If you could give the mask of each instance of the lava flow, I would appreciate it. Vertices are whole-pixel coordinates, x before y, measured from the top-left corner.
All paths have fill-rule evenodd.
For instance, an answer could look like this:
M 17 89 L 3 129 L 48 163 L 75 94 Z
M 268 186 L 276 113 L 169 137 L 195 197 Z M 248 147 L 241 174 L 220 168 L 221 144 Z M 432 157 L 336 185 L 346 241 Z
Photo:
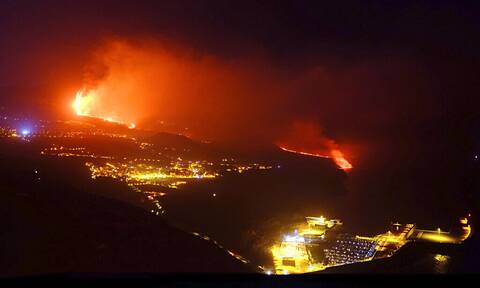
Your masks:
M 96 101 L 96 93 L 93 89 L 88 91 L 84 89 L 78 91 L 75 96 L 75 99 L 72 106 L 76 115 L 102 119 L 102 120 L 115 123 L 128 126 L 128 128 L 132 129 L 136 127 L 134 123 L 126 123 L 108 116 L 97 115 L 94 113 L 92 111 Z
M 353 168 L 352 164 L 346 159 L 341 151 L 337 149 L 332 149 L 331 152 L 330 150 L 331 156 L 335 162 L 340 168 L 344 170 L 348 170 Z
M 290 149 L 287 148 L 282 146 L 277 146 L 281 149 L 288 152 L 295 153 L 303 155 L 316 157 L 325 158 L 331 158 L 330 156 L 326 155 L 319 154 L 315 153 L 311 153 L 299 151 L 294 150 Z
M 346 159 L 338 144 L 332 139 L 326 136 L 318 123 L 314 121 L 304 120 L 295 120 L 290 126 L 287 131 L 276 143 L 278 147 L 285 151 L 313 157 L 330 158 L 334 161 L 339 168 L 344 170 L 348 170 L 353 168 L 352 164 Z
M 336 164 L 340 169 L 344 170 L 348 170 L 353 168 L 352 164 L 346 159 L 341 151 L 337 149 L 333 149 L 330 151 L 330 155 L 324 155 L 316 153 L 312 153 L 290 149 L 280 145 L 278 147 L 283 150 L 288 152 L 295 153 L 308 156 L 323 158 L 329 158 L 333 159 Z

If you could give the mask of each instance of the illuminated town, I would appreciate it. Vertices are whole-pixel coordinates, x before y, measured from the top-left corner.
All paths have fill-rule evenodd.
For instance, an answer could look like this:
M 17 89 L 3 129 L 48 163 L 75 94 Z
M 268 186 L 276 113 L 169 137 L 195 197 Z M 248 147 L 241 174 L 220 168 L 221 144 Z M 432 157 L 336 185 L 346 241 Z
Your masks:
M 76 158 L 82 160 L 92 179 L 110 178 L 125 182 L 133 191 L 145 195 L 145 199 L 152 203 L 152 213 L 159 215 L 165 212 L 159 202 L 161 197 L 166 195 L 170 189 L 179 189 L 188 183 L 212 180 L 227 174 L 236 173 L 240 174 L 249 171 L 267 170 L 280 167 L 279 165 L 255 163 L 248 163 L 244 161 L 238 161 L 231 157 L 223 157 L 206 160 L 184 159 L 183 152 L 172 147 L 157 147 L 152 143 L 137 140 L 130 132 L 135 132 L 132 126 L 126 133 L 118 133 L 83 122 L 67 121 L 58 121 L 54 123 L 46 122 L 40 126 L 33 125 L 35 129 L 14 128 L 17 124 L 1 126 L 0 136 L 30 142 L 41 143 L 40 155 L 47 157 Z M 116 141 L 122 145 L 129 145 L 131 151 L 120 151 L 114 152 L 109 149 L 94 152 L 98 141 Z M 161 191 L 152 191 L 152 187 L 163 188 L 169 188 Z M 103 121 L 114 122 L 123 126 L 123 123 L 99 118 Z M 89 129 L 84 131 L 83 126 L 87 125 Z M 86 145 L 78 146 L 79 141 Z M 19 121 L 15 118 L 14 123 Z
M 29 128 L 4 125 L 0 128 L 1 137 L 14 139 L 16 141 L 34 143 L 40 148 L 39 153 L 44 158 L 70 158 L 80 160 L 88 171 L 92 180 L 110 178 L 125 183 L 136 195 L 142 195 L 150 205 L 143 207 L 156 216 L 163 216 L 167 213 L 163 201 L 165 196 L 190 184 L 216 180 L 230 174 L 241 174 L 248 171 L 253 172 L 282 168 L 281 164 L 265 163 L 250 163 L 227 156 L 205 160 L 182 157 L 186 150 L 156 145 L 129 133 L 116 132 L 95 126 L 89 132 L 73 128 L 79 123 L 66 121 L 54 123 L 46 122 L 40 125 L 33 125 Z M 338 219 L 328 219 L 324 217 L 305 217 L 306 222 L 281 239 L 270 239 L 276 243 L 268 249 L 271 256 L 272 264 L 258 262 L 254 263 L 212 237 L 200 232 L 188 231 L 193 235 L 211 243 L 243 263 L 255 265 L 262 274 L 295 274 L 319 272 L 334 267 L 391 257 L 407 243 L 422 242 L 459 244 L 469 238 L 472 232 L 470 215 L 459 220 L 462 233 L 456 234 L 438 228 L 431 230 L 420 229 L 414 224 L 393 223 L 387 232 L 374 236 L 366 236 L 352 235 L 344 230 L 342 221 Z M 116 152 L 111 149 L 96 149 L 97 142 L 106 140 L 130 146 L 131 151 Z M 284 152 L 329 159 L 333 157 L 292 150 L 284 147 L 280 147 Z M 435 254 L 436 261 L 448 261 L 445 255 Z M 336 159 L 337 165 L 344 170 L 352 169 L 350 162 L 342 167 Z M 136 129 L 128 127 L 129 131 L 135 133 Z M 68 128 L 54 128 L 59 126 Z
M 173 162 L 168 166 L 161 166 L 163 167 L 134 163 L 137 161 L 132 161 L 125 163 L 113 163 L 107 162 L 105 165 L 99 166 L 87 161 L 86 166 L 90 169 L 93 179 L 100 177 L 109 177 L 123 179 L 129 184 L 144 185 L 156 185 L 174 188 L 178 188 L 178 185 L 187 184 L 186 180 L 197 179 L 208 179 L 217 177 L 219 174 L 206 171 L 200 161 L 187 163 L 181 161 Z M 211 162 L 206 165 L 212 166 Z
M 248 164 L 239 164 L 232 158 L 224 158 L 216 163 L 205 160 L 185 160 L 179 157 L 173 160 L 165 160 L 174 158 L 171 156 L 167 156 L 164 152 L 157 153 L 166 157 L 160 158 L 130 158 L 96 154 L 88 151 L 87 147 L 68 147 L 54 144 L 50 147 L 43 149 L 40 153 L 47 156 L 68 157 L 121 160 L 120 162 L 113 161 L 96 164 L 92 162 L 86 162 L 85 164 L 90 171 L 93 179 L 100 177 L 109 177 L 123 180 L 132 185 L 152 185 L 176 188 L 180 185 L 187 184 L 189 180 L 210 179 L 221 176 L 224 173 L 241 173 L 251 170 L 264 170 L 273 169 L 272 165 L 254 163 Z M 140 150 L 153 145 L 143 142 L 139 144 Z

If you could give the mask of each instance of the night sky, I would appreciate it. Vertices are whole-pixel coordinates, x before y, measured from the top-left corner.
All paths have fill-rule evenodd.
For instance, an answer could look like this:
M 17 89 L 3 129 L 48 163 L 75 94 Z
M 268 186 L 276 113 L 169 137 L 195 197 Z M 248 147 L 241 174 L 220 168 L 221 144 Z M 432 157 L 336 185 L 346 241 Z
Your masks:
M 333 4 L 316 1 L 196 1 L 2 1 L 0 5 L 0 81 L 3 105 L 17 106 L 34 113 L 68 117 L 71 100 L 75 91 L 96 81 L 102 82 L 107 75 L 120 75 L 119 82 L 125 82 L 125 69 L 135 77 L 129 95 L 118 96 L 119 111 L 147 128 L 155 128 L 158 121 L 163 120 L 190 128 L 194 137 L 217 140 L 274 142 L 282 138 L 295 121 L 315 123 L 326 137 L 335 140 L 354 163 L 368 162 L 386 166 L 385 159 L 404 157 L 448 165 L 463 161 L 475 152 L 473 135 L 478 134 L 477 99 L 480 86 L 478 78 L 480 26 L 476 1 L 348 1 Z M 113 53 L 111 47 L 118 44 L 119 50 Z

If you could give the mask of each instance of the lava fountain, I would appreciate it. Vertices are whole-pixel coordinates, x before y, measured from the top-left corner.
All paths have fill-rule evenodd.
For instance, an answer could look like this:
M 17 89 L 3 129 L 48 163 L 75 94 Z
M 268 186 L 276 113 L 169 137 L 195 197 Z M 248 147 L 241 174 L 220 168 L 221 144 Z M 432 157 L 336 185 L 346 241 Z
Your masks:
M 110 122 L 128 126 L 131 130 L 137 126 L 133 123 L 126 123 L 117 119 L 113 117 L 103 115 L 99 115 L 93 112 L 93 108 L 97 105 L 97 92 L 94 90 L 89 90 L 83 89 L 76 92 L 75 98 L 73 104 L 72 102 L 72 107 L 76 115 L 81 116 L 95 118 Z

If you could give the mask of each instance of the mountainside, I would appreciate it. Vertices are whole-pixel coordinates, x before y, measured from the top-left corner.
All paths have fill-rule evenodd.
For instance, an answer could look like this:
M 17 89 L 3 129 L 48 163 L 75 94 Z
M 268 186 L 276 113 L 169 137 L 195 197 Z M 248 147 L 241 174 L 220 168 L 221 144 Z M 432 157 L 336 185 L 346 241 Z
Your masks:
M 94 189 L 106 189 L 92 184 L 82 166 L 75 162 L 42 160 L 33 155 L 22 145 L 15 147 L 1 142 L 0 169 L 4 180 L 1 184 L 0 204 L 2 232 L 0 269 L 3 275 L 23 275 L 70 272 L 154 272 L 158 273 L 181 272 L 252 272 L 253 270 L 217 247 L 202 239 L 176 229 L 165 223 L 162 219 L 134 206 L 103 197 L 101 192 Z

